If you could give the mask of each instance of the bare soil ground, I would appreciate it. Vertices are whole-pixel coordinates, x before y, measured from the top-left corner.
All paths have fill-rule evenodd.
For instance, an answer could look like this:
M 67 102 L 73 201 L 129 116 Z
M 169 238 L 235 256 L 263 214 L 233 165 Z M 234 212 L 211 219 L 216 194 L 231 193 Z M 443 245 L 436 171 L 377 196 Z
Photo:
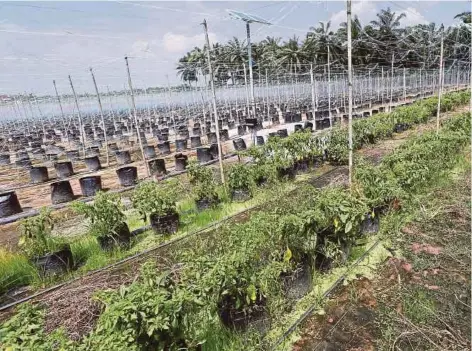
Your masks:
M 400 236 L 393 241 L 392 250 L 394 254 L 378 271 L 375 279 L 360 278 L 346 286 L 329 302 L 325 315 L 312 317 L 307 320 L 302 328 L 300 340 L 292 347 L 295 351 L 363 350 L 471 350 L 471 279 L 470 275 L 471 249 L 470 235 L 471 229 L 470 203 L 471 193 L 469 168 L 466 173 L 462 174 L 450 184 L 435 189 L 419 205 L 419 216 L 416 222 L 410 224 L 403 228 Z M 402 258 L 398 255 L 400 247 L 402 251 Z

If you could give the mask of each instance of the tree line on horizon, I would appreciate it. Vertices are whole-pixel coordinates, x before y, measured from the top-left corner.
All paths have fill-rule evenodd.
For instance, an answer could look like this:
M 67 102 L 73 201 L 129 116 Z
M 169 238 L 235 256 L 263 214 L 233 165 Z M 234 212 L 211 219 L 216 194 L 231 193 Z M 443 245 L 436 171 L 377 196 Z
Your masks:
M 442 36 L 444 51 L 444 63 L 446 67 L 457 66 L 463 67 L 470 64 L 471 23 L 471 12 L 463 12 L 454 17 L 462 22 L 456 26 L 447 27 L 433 23 L 403 27 L 401 22 L 407 15 L 403 13 L 398 14 L 389 8 L 380 10 L 375 19 L 364 26 L 356 15 L 352 20 L 352 62 L 354 66 L 377 67 L 390 67 L 393 61 L 395 67 L 434 69 L 439 68 L 440 46 Z M 276 74 L 284 75 L 309 73 L 311 63 L 319 70 L 325 70 L 328 60 L 328 51 L 331 68 L 343 70 L 347 67 L 347 22 L 342 23 L 336 31 L 332 30 L 330 22 L 320 22 L 318 26 L 310 28 L 303 39 L 295 36 L 285 41 L 278 37 L 267 36 L 264 40 L 252 44 L 253 74 L 256 79 L 268 73 L 272 77 Z M 244 82 L 244 65 L 248 72 L 247 42 L 234 37 L 226 43 L 214 43 L 210 52 L 214 75 L 214 82 L 220 86 L 231 80 L 235 85 Z M 208 73 L 206 47 L 195 47 L 178 60 L 176 70 L 182 81 L 191 85 L 202 79 L 206 82 Z

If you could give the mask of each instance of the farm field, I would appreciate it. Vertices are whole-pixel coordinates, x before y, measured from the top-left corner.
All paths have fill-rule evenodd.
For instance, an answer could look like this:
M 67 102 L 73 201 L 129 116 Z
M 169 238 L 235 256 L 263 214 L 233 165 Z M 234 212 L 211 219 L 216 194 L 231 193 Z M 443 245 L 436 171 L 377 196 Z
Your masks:
M 395 2 L 377 1 L 193 1 L 19 2 L 3 2 L 0 23 L 0 59 L 5 67 L 0 76 L 0 351 L 460 351 L 472 349 L 471 265 L 472 21 L 470 3 L 458 1 Z
M 41 335 L 40 344 L 56 343 L 56 334 L 42 334 L 63 327 L 63 335 L 58 338 L 72 348 L 91 347 L 103 337 L 118 343 L 116 347 L 132 347 L 131 338 L 117 340 L 112 327 L 105 335 L 99 326 L 110 318 L 123 318 L 111 315 L 115 302 L 132 307 L 137 313 L 153 313 L 141 297 L 149 289 L 162 291 L 163 299 L 156 300 L 156 307 L 176 304 L 183 315 L 172 323 L 186 323 L 173 327 L 161 325 L 159 335 L 168 335 L 166 340 L 148 340 L 143 343 L 174 343 L 176 332 L 183 336 L 179 343 L 202 349 L 255 348 L 281 344 L 282 331 L 290 326 L 308 306 L 322 307 L 324 295 L 332 284 L 346 275 L 362 274 L 359 263 L 367 257 L 371 267 L 379 266 L 390 254 L 382 239 L 384 230 L 390 229 L 390 217 L 404 215 L 403 209 L 412 199 L 403 192 L 407 189 L 415 192 L 427 191 L 430 182 L 451 170 L 458 161 L 457 150 L 464 150 L 468 142 L 470 116 L 461 112 L 460 101 L 467 102 L 467 93 L 452 93 L 451 99 L 459 104 L 458 111 L 442 114 L 440 133 L 436 136 L 434 123 L 428 122 L 429 111 L 424 106 L 435 106 L 435 100 L 420 102 L 397 110 L 395 120 L 377 117 L 379 121 L 390 121 L 390 131 L 401 116 L 414 117 L 413 123 L 427 122 L 397 135 L 388 132 L 384 135 L 386 128 L 374 117 L 357 122 L 359 129 L 364 124 L 373 126 L 374 146 L 371 137 L 359 140 L 359 156 L 364 155 L 367 161 L 359 162 L 355 175 L 359 187 L 353 195 L 343 191 L 347 181 L 345 172 L 318 166 L 320 177 L 311 185 L 310 176 L 305 174 L 294 182 L 276 183 L 275 189 L 267 188 L 264 205 L 220 223 L 218 227 L 202 235 L 187 238 L 176 245 L 167 245 L 160 250 L 92 274 L 33 297 L 34 304 L 26 303 L 19 307 L 19 313 L 4 325 L 11 326 L 1 330 L 15 338 L 14 325 L 24 318 L 23 312 L 38 321 Z M 273 143 L 247 150 L 259 166 L 267 167 L 272 161 L 261 162 L 266 147 L 278 153 L 301 137 L 304 145 L 312 145 L 309 140 L 314 140 L 313 150 L 317 150 L 316 136 L 306 133 L 295 133 L 285 139 L 273 139 Z M 343 151 L 332 145 L 327 148 L 331 163 L 342 163 Z M 138 316 L 136 321 L 130 320 L 115 330 L 121 334 L 126 325 L 131 325 L 127 332 L 140 333 L 132 324 L 146 321 Z M 412 168 L 412 156 L 415 160 L 416 172 L 407 174 L 402 170 L 405 162 Z M 237 163 L 230 169 L 238 169 L 239 177 L 245 172 L 251 166 Z M 216 340 L 208 339 L 205 330 L 218 330 Z M 439 173 L 423 167 L 434 161 Z M 13 311 L 10 307 L 2 312 L 3 319 L 11 315 Z M 204 324 L 192 325 L 192 318 L 208 321 Z M 254 266 L 254 260 L 264 259 L 266 263 Z M 95 295 L 107 300 L 92 302 Z M 195 165 L 197 173 L 208 168 Z M 280 190 L 285 187 L 288 196 L 281 196 Z M 320 231 L 332 230 L 331 234 L 316 234 Z M 312 151 L 303 149 L 305 159 Z M 425 115 L 408 112 L 416 109 Z M 417 177 L 418 169 L 423 169 L 421 177 Z M 311 264 L 309 257 L 317 257 Z M 239 336 L 244 329 L 244 339 Z M 378 217 L 382 224 L 378 229 Z M 107 306 L 103 311 L 99 304 Z M 190 334 L 182 335 L 184 329 Z M 372 236 L 371 231 L 380 232 Z M 244 184 L 244 179 L 236 184 Z

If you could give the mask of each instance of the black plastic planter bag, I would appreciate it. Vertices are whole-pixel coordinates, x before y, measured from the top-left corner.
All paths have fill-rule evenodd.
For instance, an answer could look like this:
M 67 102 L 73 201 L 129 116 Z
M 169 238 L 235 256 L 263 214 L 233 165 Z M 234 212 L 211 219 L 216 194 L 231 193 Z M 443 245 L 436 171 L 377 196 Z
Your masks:
M 72 164 L 69 160 L 65 162 L 59 162 L 54 165 L 54 167 L 56 171 L 57 178 L 62 179 L 68 178 L 74 174 Z
M 43 166 L 39 166 L 41 167 L 33 167 L 30 169 L 30 173 L 31 183 L 36 184 L 46 182 L 49 180 L 47 167 Z
M 244 140 L 245 139 L 239 138 L 235 139 L 234 138 L 233 143 L 234 149 L 237 151 L 242 151 L 247 149 L 246 144 Z
M 169 235 L 177 232 L 179 225 L 179 214 L 176 212 L 162 216 L 160 216 L 152 213 L 149 217 L 151 226 L 154 232 L 157 234 Z
M 10 191 L 8 192 L 0 193 L 0 217 L 7 217 L 22 212 L 22 209 L 19 202 L 15 192 L 14 191 Z
M 154 159 L 149 161 L 148 162 L 148 163 L 151 175 L 156 175 L 161 176 L 166 174 L 167 173 L 166 169 L 165 160 L 163 159 Z
M 186 155 L 181 154 L 177 154 L 176 156 L 175 154 L 175 170 L 178 171 L 183 171 L 185 170 L 187 166 L 187 162 L 188 158 Z
M 176 147 L 176 151 L 178 152 L 183 151 L 187 149 L 187 145 L 188 143 L 187 139 L 177 139 L 175 142 Z
M 198 148 L 197 149 L 197 158 L 199 163 L 204 163 L 208 162 L 212 160 L 212 157 L 210 153 L 210 148 L 208 147 L 200 147 Z
M 130 243 L 131 234 L 128 226 L 126 223 L 122 223 L 115 231 L 114 233 L 110 233 L 106 236 L 97 237 L 97 240 L 102 250 L 107 251 L 112 250 L 117 247 L 128 247 Z
M 191 148 L 196 148 L 201 146 L 202 145 L 200 136 L 192 136 L 191 139 Z
M 51 189 L 51 200 L 52 204 L 58 204 L 73 201 L 75 197 L 71 186 L 69 182 L 70 181 L 64 180 L 66 181 L 61 181 L 53 183 L 50 185 Z
M 163 142 L 158 144 L 157 146 L 159 150 L 159 152 L 163 155 L 171 154 L 170 153 L 170 146 L 169 141 L 165 141 Z
M 123 165 L 128 164 L 132 162 L 131 157 L 129 151 L 125 150 L 126 151 L 117 151 L 115 152 L 116 158 L 118 165 Z
M 126 166 L 128 167 L 123 167 L 116 170 L 117 175 L 119 179 L 121 186 L 126 187 L 135 185 L 137 181 L 137 168 L 132 166 Z
M 144 148 L 144 152 L 146 159 L 152 159 L 156 157 L 156 151 L 154 147 L 155 146 L 145 146 Z
M 62 274 L 74 268 L 73 255 L 70 246 L 67 244 L 62 250 L 39 257 L 33 259 L 33 263 L 37 268 L 41 276 L 52 276 Z
M 98 156 L 89 156 L 84 159 L 87 169 L 89 172 L 93 172 L 97 171 L 101 169 L 101 164 Z
M 84 177 L 79 179 L 80 187 L 81 187 L 82 195 L 86 197 L 93 196 L 99 191 L 102 190 L 102 186 L 101 177 L 99 176 L 87 176 L 89 177 Z

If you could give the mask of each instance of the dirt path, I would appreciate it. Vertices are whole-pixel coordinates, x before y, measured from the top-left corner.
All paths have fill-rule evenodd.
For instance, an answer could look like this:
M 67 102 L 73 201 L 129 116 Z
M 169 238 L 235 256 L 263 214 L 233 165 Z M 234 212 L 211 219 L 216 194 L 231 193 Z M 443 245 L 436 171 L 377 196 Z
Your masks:
M 471 257 L 470 228 L 470 154 L 468 168 L 450 181 L 446 181 L 416 203 L 418 220 L 404 227 L 398 237 L 392 240 L 391 251 L 393 255 L 377 272 L 374 279 L 361 278 L 344 287 L 329 303 L 325 315 L 309 317 L 302 328 L 300 340 L 293 346 L 293 351 L 367 350 L 470 350 L 471 320 L 471 290 L 470 263 Z

